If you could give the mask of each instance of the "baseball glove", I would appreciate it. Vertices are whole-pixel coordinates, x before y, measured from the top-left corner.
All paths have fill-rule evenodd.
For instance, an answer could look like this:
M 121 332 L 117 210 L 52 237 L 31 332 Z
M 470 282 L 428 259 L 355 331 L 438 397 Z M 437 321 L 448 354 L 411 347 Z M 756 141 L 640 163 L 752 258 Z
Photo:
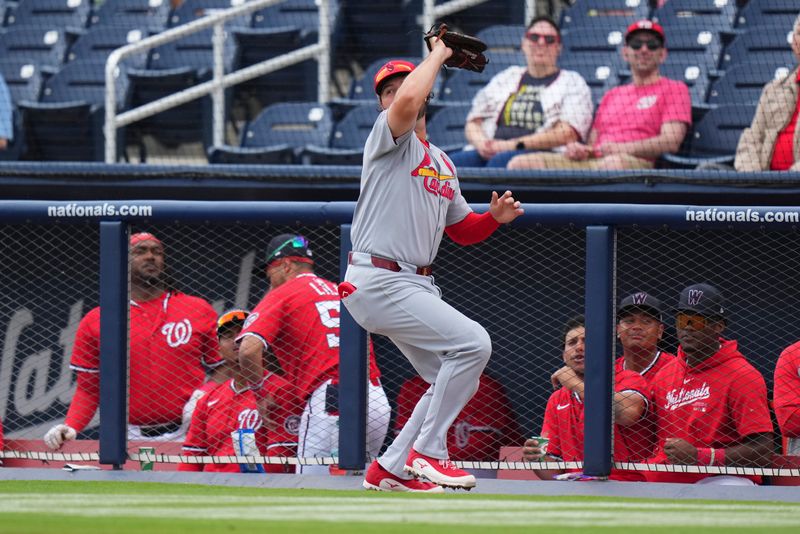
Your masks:
M 424 37 L 428 50 L 432 50 L 431 38 L 435 37 L 444 42 L 448 48 L 453 49 L 453 55 L 443 64 L 448 67 L 457 68 L 478 72 L 483 72 L 485 66 L 489 60 L 484 56 L 483 52 L 487 49 L 487 44 L 476 37 L 448 30 L 448 26 L 443 23 L 438 24 L 434 24 Z

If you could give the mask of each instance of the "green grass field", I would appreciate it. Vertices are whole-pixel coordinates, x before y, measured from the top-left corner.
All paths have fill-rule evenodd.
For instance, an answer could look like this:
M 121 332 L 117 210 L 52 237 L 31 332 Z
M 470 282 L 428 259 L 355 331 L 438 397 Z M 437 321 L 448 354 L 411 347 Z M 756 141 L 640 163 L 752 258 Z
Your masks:
M 422 534 L 471 533 L 615 532 L 621 530 L 671 533 L 698 532 L 800 532 L 800 504 L 654 500 L 569 497 L 512 496 L 453 493 L 442 495 L 414 495 L 351 491 L 285 490 L 146 483 L 9 481 L 0 483 L 0 533 L 84 534 L 89 533 L 143 533 L 270 532 L 331 534 L 412 532 Z

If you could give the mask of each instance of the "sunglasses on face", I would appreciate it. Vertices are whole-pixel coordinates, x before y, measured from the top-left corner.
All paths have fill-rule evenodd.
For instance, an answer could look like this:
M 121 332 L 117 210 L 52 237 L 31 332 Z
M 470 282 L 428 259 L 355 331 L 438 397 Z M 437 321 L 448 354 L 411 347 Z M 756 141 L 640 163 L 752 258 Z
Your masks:
M 291 245 L 291 248 L 307 248 L 308 244 L 308 240 L 303 236 L 297 236 L 288 240 L 279 246 L 267 259 L 267 263 L 270 263 L 274 260 L 281 250 Z
M 241 310 L 234 310 L 224 314 L 218 319 L 217 324 L 217 329 L 233 321 L 244 322 L 247 317 L 247 313 Z
M 543 38 L 546 45 L 551 45 L 558 42 L 558 36 L 554 35 L 541 34 L 533 32 L 526 34 L 527 39 L 535 43 L 539 43 Z
M 676 328 L 681 329 L 685 329 L 691 325 L 694 329 L 699 330 L 705 329 L 711 319 L 701 315 L 682 313 L 678 313 L 676 316 Z
M 651 39 L 645 40 L 635 38 L 631 39 L 627 46 L 634 50 L 638 50 L 645 46 L 651 51 L 655 51 L 662 47 L 662 43 L 657 39 Z

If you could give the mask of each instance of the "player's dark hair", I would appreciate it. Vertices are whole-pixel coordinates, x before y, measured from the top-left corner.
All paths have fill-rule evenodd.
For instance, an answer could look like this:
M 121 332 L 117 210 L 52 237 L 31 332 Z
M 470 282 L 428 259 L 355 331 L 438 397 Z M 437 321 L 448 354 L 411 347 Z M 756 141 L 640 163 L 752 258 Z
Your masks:
M 528 30 L 532 27 L 539 22 L 545 22 L 551 25 L 555 30 L 559 38 L 559 42 L 561 39 L 561 32 L 559 27 L 555 20 L 551 17 L 547 15 L 537 15 L 531 20 L 526 29 Z
M 564 341 L 568 333 L 572 330 L 579 327 L 585 327 L 585 318 L 583 314 L 572 317 L 565 324 L 563 330 L 561 340 Z

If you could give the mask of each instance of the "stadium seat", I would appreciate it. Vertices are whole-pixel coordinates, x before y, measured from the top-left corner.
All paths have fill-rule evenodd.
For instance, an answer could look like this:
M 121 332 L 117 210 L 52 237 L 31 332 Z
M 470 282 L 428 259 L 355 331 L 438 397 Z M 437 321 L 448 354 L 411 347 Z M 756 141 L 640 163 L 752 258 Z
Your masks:
M 69 63 L 46 82 L 39 102 L 21 101 L 19 107 L 22 113 L 26 142 L 24 159 L 56 161 L 102 161 L 104 157 L 104 139 L 103 128 L 105 101 L 105 60 L 88 60 Z M 122 110 L 127 98 L 127 80 L 124 71 L 120 69 L 116 84 L 117 108 Z M 117 132 L 122 141 L 122 130 Z
M 647 18 L 649 11 L 649 5 L 648 0 L 576 0 L 570 8 L 562 10 L 559 24 L 562 30 L 577 28 L 598 28 L 606 30 L 625 29 L 631 23 L 637 20 Z
M 617 62 L 607 61 L 602 63 L 587 61 L 580 57 L 570 56 L 559 59 L 559 68 L 566 70 L 570 70 L 578 72 L 584 79 L 591 90 L 592 98 L 595 108 L 599 103 L 606 92 L 612 88 L 620 84 L 619 73 L 619 68 Z
M 448 152 L 460 150 L 468 143 L 465 137 L 464 130 L 467 116 L 472 106 L 466 105 L 459 105 L 445 106 L 438 110 L 428 119 L 427 132 L 431 141 L 446 153 Z
M 683 81 L 688 86 L 690 94 L 692 105 L 695 106 L 703 105 L 706 101 L 710 83 L 708 68 L 700 62 L 680 62 L 675 58 L 668 57 L 667 61 L 661 66 L 660 71 L 662 75 L 671 79 Z
M 689 151 L 688 155 L 665 155 L 663 159 L 673 166 L 684 168 L 694 168 L 701 164 L 708 163 L 715 163 L 732 164 L 741 133 L 745 128 L 749 127 L 756 108 L 755 104 L 743 104 L 721 105 L 708 111 L 700 121 L 690 130 Z
M 123 26 L 114 26 L 108 25 L 92 28 L 78 38 L 76 42 L 71 46 L 67 56 L 67 61 L 84 60 L 105 60 L 112 51 L 123 46 L 139 41 L 148 36 L 148 30 L 144 28 L 139 28 Z M 125 66 L 133 68 L 145 68 L 147 60 L 148 53 L 145 51 L 126 58 L 122 62 Z
M 91 27 L 102 26 L 111 26 L 133 28 L 146 28 L 149 32 L 157 33 L 167 27 L 171 9 L 170 0 L 106 0 L 90 17 L 90 23 Z
M 487 44 L 487 49 L 486 53 L 490 58 L 495 54 L 499 53 L 504 54 L 518 54 L 524 62 L 524 56 L 521 50 L 521 43 L 527 28 L 523 25 L 494 25 L 481 30 L 476 36 L 482 40 Z
M 681 28 L 682 29 L 666 30 L 668 55 L 666 62 L 681 65 L 698 65 L 709 73 L 715 73 L 719 66 L 722 55 L 723 45 L 720 35 L 713 31 L 700 29 L 700 30 Z
M 334 126 L 328 147 L 323 146 L 309 145 L 302 150 L 300 158 L 303 164 L 348 165 L 361 165 L 363 158 L 363 149 L 367 138 L 371 132 L 379 112 L 377 106 L 373 103 L 360 105 L 352 109 Z
M 46 72 L 52 73 L 58 70 L 64 61 L 69 44 L 66 33 L 61 29 L 48 26 L 41 28 L 13 28 L 8 30 L 0 35 L 0 57 L 19 59 L 23 59 L 37 65 Z
M 604 65 L 611 64 L 618 68 L 622 67 L 621 48 L 623 44 L 625 28 L 608 30 L 600 28 L 577 28 L 573 30 L 567 30 L 562 33 L 562 50 L 560 61 L 572 61 L 591 64 Z
M 92 0 L 20 0 L 14 10 L 9 13 L 6 19 L 6 26 L 18 28 L 24 27 L 37 28 L 50 27 L 64 29 L 75 29 L 79 30 L 87 26 L 91 9 Z
M 246 128 L 242 133 L 239 147 L 213 147 L 208 152 L 210 163 L 293 164 L 304 145 L 327 146 L 333 126 L 331 110 L 326 106 L 313 102 L 311 103 L 285 103 L 272 105 L 264 109 Z
M 773 27 L 765 26 L 751 27 L 739 35 L 725 48 L 720 67 L 723 71 L 734 64 L 749 63 L 763 63 L 775 66 L 794 66 L 798 63 L 791 49 L 792 29 L 778 31 Z
M 190 22 L 216 12 L 226 9 L 239 6 L 242 2 L 238 0 L 183 0 L 177 8 L 170 14 L 168 26 L 173 27 Z M 225 22 L 227 27 L 246 27 L 251 26 L 252 14 L 248 14 Z
M 741 8 L 736 18 L 737 24 L 737 28 L 747 29 L 753 27 L 770 27 L 776 30 L 791 31 L 793 23 L 798 14 L 799 6 L 797 0 L 752 0 Z
M 0 58 L 0 73 L 5 81 L 10 93 L 13 102 L 16 103 L 23 100 L 34 101 L 38 101 L 41 91 L 44 78 L 38 65 L 23 58 L 7 58 Z
M 319 26 L 319 7 L 315 0 L 286 0 L 253 13 L 252 26 L 256 28 L 274 28 L 289 27 L 300 28 L 304 38 L 309 33 L 317 35 Z M 332 35 L 336 33 L 336 25 L 338 18 L 338 2 L 331 0 L 329 4 L 329 15 Z
M 709 93 L 708 103 L 714 105 L 737 104 L 757 104 L 760 98 L 763 89 L 766 84 L 774 79 L 785 77 L 790 71 L 789 67 L 771 65 L 764 63 L 744 63 L 731 66 L 720 79 L 714 82 Z
M 438 20 L 469 34 L 474 35 L 484 28 L 494 25 L 505 25 L 518 23 L 524 19 L 524 2 L 519 2 L 504 0 L 487 0 L 482 2 L 441 17 Z M 423 12 L 423 0 L 403 0 L 403 4 L 408 14 L 414 18 Z M 435 5 L 446 4 L 450 0 L 435 0 Z M 416 27 L 421 30 L 420 26 Z
M 652 18 L 658 21 L 665 29 L 668 45 L 671 40 L 671 33 L 678 29 L 684 29 L 696 31 L 727 32 L 732 31 L 735 23 L 736 7 L 736 2 L 732 0 L 668 0 L 662 7 L 653 11 Z
M 444 85 L 440 102 L 449 104 L 452 103 L 470 103 L 479 90 L 486 86 L 496 74 L 509 67 L 511 65 L 490 61 L 482 73 L 462 70 L 456 70 L 453 74 L 449 76 Z

